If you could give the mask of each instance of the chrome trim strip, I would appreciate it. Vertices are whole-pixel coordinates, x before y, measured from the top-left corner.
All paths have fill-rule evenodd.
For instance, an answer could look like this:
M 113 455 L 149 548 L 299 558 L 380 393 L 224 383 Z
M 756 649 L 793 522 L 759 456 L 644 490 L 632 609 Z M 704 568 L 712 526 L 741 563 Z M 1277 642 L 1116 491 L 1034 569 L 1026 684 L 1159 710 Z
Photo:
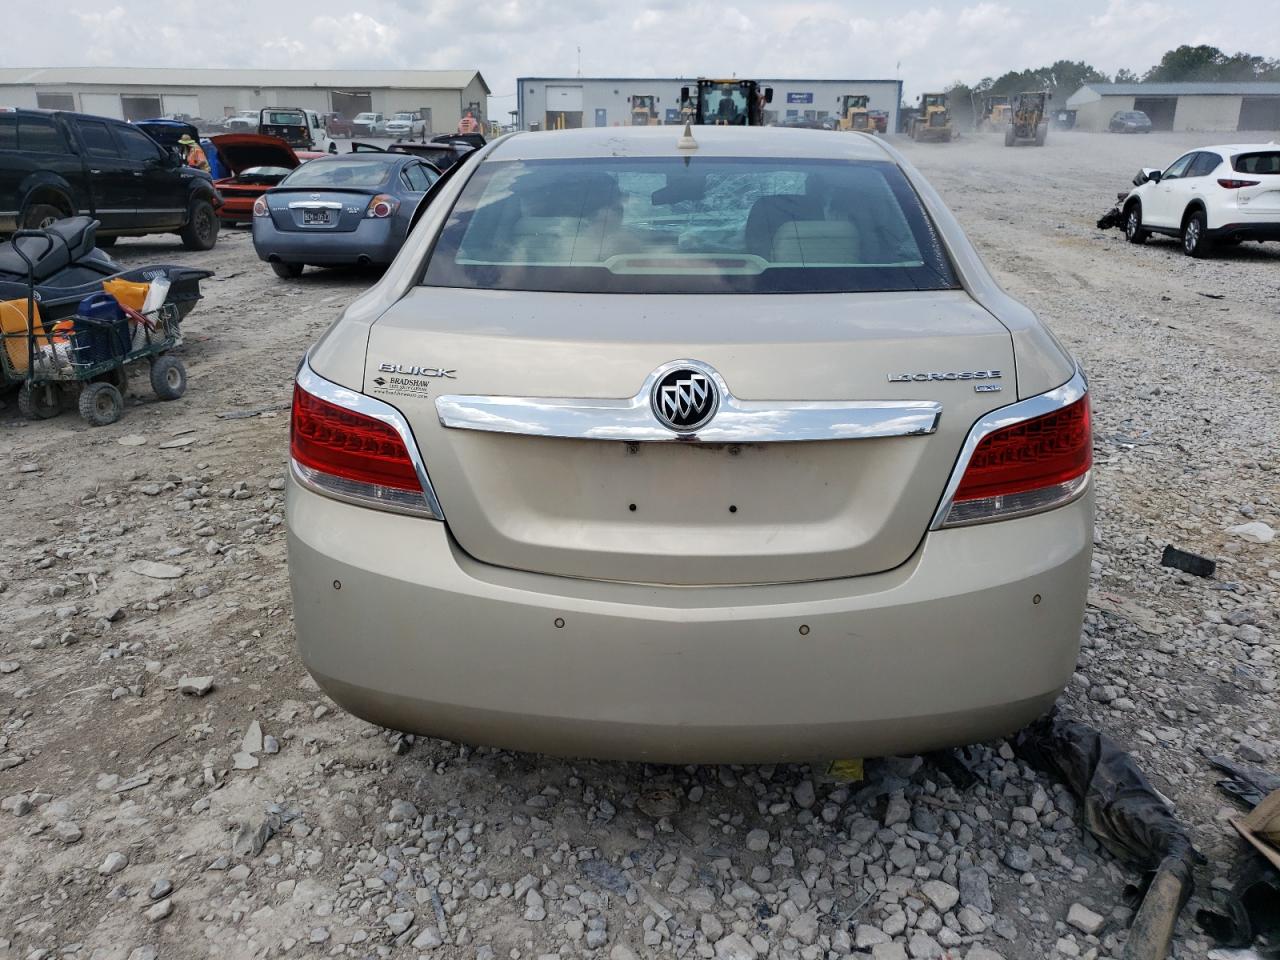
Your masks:
M 440 423 L 447 428 L 548 437 L 636 442 L 667 442 L 752 443 L 817 441 L 929 435 L 936 431 L 942 412 L 942 404 L 931 401 L 748 401 L 735 398 L 718 372 L 699 360 L 678 360 L 661 365 L 646 378 L 638 393 L 626 399 L 601 399 L 442 395 L 434 400 Z M 707 425 L 691 433 L 676 433 L 660 423 L 652 411 L 651 394 L 655 383 L 676 367 L 695 369 L 711 378 L 720 392 L 719 410 Z
M 293 201 L 288 203 L 288 209 L 318 209 L 341 210 L 343 206 L 342 202 L 330 201 L 312 201 Z
M 321 377 L 310 368 L 308 358 L 304 358 L 295 378 L 297 384 L 305 391 L 328 402 L 360 414 L 378 419 L 394 428 L 402 439 L 409 453 L 422 488 L 427 507 L 436 519 L 443 520 L 443 514 L 427 473 L 424 461 L 407 420 L 401 412 L 391 405 L 329 381 Z M 318 492 L 332 496 L 330 491 L 319 488 Z
M 1052 390 L 989 412 L 976 422 L 967 436 L 929 527 L 930 531 L 941 529 L 951 508 L 953 499 L 974 451 L 983 438 L 996 430 L 1061 409 L 1077 401 L 1088 392 L 1087 378 L 1077 364 L 1074 374 L 1067 382 Z M 1087 487 L 1086 483 L 1080 489 L 1081 495 Z

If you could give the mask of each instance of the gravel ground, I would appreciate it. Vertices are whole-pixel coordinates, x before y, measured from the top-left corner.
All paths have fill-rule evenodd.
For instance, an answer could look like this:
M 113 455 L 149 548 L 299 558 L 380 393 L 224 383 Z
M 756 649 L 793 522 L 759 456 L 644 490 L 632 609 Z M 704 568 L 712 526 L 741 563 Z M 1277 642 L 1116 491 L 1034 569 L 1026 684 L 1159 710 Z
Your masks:
M 820 766 L 666 767 L 558 760 L 400 736 L 345 716 L 308 681 L 292 650 L 281 492 L 291 377 L 303 349 L 371 279 L 370 274 L 310 271 L 298 282 L 279 281 L 255 258 L 246 232 L 226 231 L 211 255 L 185 254 L 165 237 L 120 243 L 122 262 L 193 262 L 219 271 L 186 325 L 190 390 L 182 401 L 157 403 L 140 382 L 121 423 L 92 431 L 73 415 L 37 424 L 19 420 L 11 394 L 0 414 L 4 499 L 0 536 L 0 958 L 312 957 L 590 957 L 968 958 L 1116 957 L 1126 934 L 1122 887 L 1137 878 L 1085 836 L 1069 795 L 1016 760 L 1003 741 L 971 749 L 978 784 L 962 791 L 922 757 L 869 762 L 861 783 Z M 1124 742 L 1184 817 L 1207 860 L 1177 936 L 1176 957 L 1204 957 L 1211 945 L 1189 918 L 1241 853 L 1201 750 L 1278 767 L 1277 544 L 1248 539 L 1277 527 L 1277 297 L 1280 245 L 1244 245 L 1213 261 L 1190 261 L 1168 240 L 1137 248 L 1092 223 L 1139 166 L 1165 163 L 1198 140 L 1173 133 L 1131 138 L 1054 133 L 1046 149 L 1004 149 L 995 137 L 966 137 L 949 145 L 900 145 L 940 189 L 1003 283 L 1038 310 L 1089 369 L 1094 397 L 1098 494 L 1097 555 L 1080 661 L 1063 706 Z M 1158 566 L 1168 543 L 1218 559 L 1216 579 L 1196 579 Z

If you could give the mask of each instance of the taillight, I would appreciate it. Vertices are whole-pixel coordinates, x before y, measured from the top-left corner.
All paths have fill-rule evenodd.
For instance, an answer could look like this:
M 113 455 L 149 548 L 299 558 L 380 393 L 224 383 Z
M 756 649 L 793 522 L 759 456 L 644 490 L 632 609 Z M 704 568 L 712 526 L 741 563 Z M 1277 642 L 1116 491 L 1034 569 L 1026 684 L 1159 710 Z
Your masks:
M 367 209 L 366 216 L 370 218 L 387 218 L 393 215 L 399 207 L 400 201 L 394 196 L 383 194 L 372 198 Z
M 435 497 L 427 497 L 402 433 L 387 420 L 323 399 L 304 388 L 301 374 L 294 390 L 291 419 L 290 446 L 295 475 L 302 484 L 318 492 L 361 505 L 438 518 L 438 510 L 431 509 Z M 350 391 L 339 391 L 354 402 L 385 407 L 381 403 Z
M 1261 181 L 1234 179 L 1218 179 L 1217 182 L 1221 187 L 1228 189 L 1239 189 L 1259 185 Z
M 265 196 L 260 196 L 254 201 L 253 208 L 253 217 L 265 217 L 269 216 L 269 211 Z
M 985 435 L 973 450 L 942 525 L 947 526 L 1009 518 L 1047 510 L 1075 499 L 1085 488 L 1092 462 L 1092 440 L 1089 402 L 1087 394 L 1060 409 L 1001 427 Z

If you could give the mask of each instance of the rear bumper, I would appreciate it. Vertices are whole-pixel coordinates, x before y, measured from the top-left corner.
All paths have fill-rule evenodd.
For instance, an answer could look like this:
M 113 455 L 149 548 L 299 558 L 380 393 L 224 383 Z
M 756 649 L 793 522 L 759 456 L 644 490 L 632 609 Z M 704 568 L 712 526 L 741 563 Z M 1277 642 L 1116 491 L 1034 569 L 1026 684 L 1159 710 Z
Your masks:
M 884 755 L 979 741 L 1012 732 L 1051 706 L 1073 672 L 1088 582 L 1092 529 L 1092 493 L 1060 509 L 1027 518 L 929 533 L 908 563 L 884 574 L 841 580 L 765 586 L 685 588 L 587 581 L 508 570 L 479 563 L 460 551 L 443 524 L 338 503 L 289 482 L 289 559 L 299 650 L 308 669 L 326 692 L 349 711 L 383 726 L 457 740 L 558 754 L 676 762 L 741 762 Z
M 1207 234 L 1214 239 L 1236 239 L 1258 241 L 1275 241 L 1280 240 L 1280 220 L 1275 220 L 1268 222 L 1238 222 L 1228 223 L 1216 228 L 1208 229 Z
M 217 210 L 219 218 L 227 221 L 242 222 L 249 222 L 253 217 L 253 207 L 258 195 L 241 195 L 224 193 L 222 205 Z
M 395 259 L 404 240 L 404 227 L 397 218 L 362 220 L 355 230 L 342 232 L 323 230 L 281 231 L 266 217 L 253 217 L 252 228 L 254 246 L 260 260 L 317 265 L 348 265 L 360 263 L 387 265 Z

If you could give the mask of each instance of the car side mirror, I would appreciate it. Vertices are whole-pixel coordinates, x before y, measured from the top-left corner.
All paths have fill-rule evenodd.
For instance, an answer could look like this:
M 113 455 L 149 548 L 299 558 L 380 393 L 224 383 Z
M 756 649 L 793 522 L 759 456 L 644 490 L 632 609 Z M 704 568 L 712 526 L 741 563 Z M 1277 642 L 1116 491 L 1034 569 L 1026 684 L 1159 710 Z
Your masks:
M 690 92 L 690 87 L 685 86 L 681 88 L 681 99 L 685 101 L 689 100 Z
M 765 88 L 765 96 L 764 98 L 766 103 L 772 103 L 773 97 L 773 88 Z
M 1142 168 L 1134 178 L 1133 183 L 1139 186 L 1147 182 L 1159 182 L 1162 178 L 1162 171 L 1154 168 Z

